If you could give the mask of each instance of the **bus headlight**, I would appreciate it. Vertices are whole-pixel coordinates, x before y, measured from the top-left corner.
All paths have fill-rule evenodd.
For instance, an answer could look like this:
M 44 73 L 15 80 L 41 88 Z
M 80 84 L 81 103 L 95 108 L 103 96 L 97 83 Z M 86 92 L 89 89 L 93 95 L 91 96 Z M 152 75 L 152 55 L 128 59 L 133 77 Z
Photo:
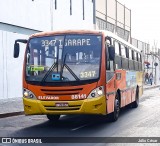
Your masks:
M 36 99 L 37 99 L 35 95 L 29 90 L 24 88 L 23 91 L 23 95 L 25 98 Z
M 104 87 L 102 86 L 98 87 L 96 89 L 92 90 L 88 97 L 89 98 L 94 98 L 104 95 Z

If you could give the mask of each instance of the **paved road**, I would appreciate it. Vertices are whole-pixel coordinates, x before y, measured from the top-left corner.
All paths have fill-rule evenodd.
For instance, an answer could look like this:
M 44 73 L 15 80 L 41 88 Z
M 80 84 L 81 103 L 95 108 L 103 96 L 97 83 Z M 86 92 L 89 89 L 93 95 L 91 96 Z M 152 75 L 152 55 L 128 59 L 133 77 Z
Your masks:
M 19 136 L 21 137 L 25 136 L 42 137 L 67 137 L 65 136 L 72 137 L 129 137 L 160 137 L 160 127 L 159 129 L 160 123 L 160 92 L 159 88 L 155 88 L 157 89 L 146 90 L 143 96 L 140 100 L 140 104 L 138 108 L 134 109 L 128 108 L 123 109 L 117 122 L 111 123 L 105 118 L 101 116 L 78 115 L 68 116 L 63 116 L 57 124 L 49 122 L 45 116 L 24 116 L 24 115 L 12 117 L 4 118 L 0 119 L 0 137 L 11 137 L 9 136 L 15 137 Z M 90 146 L 94 145 L 97 146 L 112 145 L 117 146 L 125 144 L 110 144 L 102 143 L 100 144 L 96 143 L 93 144 L 51 144 L 54 145 L 70 145 L 68 146 L 77 145 L 85 145 Z M 134 146 L 138 144 L 130 144 Z M 148 144 L 141 144 L 147 146 Z M 156 145 L 160 145 L 160 142 L 159 144 Z

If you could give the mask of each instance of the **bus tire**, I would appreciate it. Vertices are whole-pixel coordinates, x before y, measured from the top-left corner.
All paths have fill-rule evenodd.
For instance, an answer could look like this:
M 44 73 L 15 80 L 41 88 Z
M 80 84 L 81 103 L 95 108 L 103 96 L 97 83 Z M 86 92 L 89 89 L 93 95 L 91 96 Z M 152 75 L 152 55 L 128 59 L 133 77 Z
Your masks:
M 120 97 L 118 93 L 117 93 L 115 98 L 114 105 L 114 111 L 115 112 L 111 113 L 110 118 L 111 121 L 113 122 L 117 121 L 119 116 L 120 110 Z
M 47 118 L 50 120 L 48 121 L 57 122 L 59 120 L 60 116 L 61 115 L 49 115 L 48 113 Z
M 134 108 L 137 108 L 139 104 L 139 88 L 137 86 L 136 93 L 135 100 L 132 104 L 133 109 Z

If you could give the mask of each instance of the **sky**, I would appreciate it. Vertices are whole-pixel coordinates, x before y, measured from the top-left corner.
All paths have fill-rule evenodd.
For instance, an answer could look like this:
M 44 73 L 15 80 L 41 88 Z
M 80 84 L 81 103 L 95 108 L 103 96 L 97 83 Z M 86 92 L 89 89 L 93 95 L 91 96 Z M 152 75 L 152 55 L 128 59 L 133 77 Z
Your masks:
M 124 4 L 127 8 L 131 9 L 131 29 L 132 37 L 150 44 L 154 46 L 156 46 L 160 48 L 160 0 L 117 0 L 121 3 Z

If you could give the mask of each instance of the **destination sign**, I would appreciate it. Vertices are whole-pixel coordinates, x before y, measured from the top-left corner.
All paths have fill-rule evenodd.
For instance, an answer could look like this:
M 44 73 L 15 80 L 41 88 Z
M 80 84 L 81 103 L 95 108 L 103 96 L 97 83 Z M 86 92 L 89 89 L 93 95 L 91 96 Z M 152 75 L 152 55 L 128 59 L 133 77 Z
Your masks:
M 90 43 L 90 39 L 68 39 L 67 41 L 66 39 L 65 46 L 90 46 L 91 44 Z
M 91 39 L 87 38 L 86 39 L 82 38 L 84 39 L 66 39 L 65 41 L 65 45 L 64 46 L 90 46 L 91 44 Z M 56 39 L 50 40 L 49 40 L 45 39 L 47 40 L 42 40 L 41 42 L 41 46 L 44 47 L 54 46 L 52 47 L 56 46 L 59 46 L 59 48 L 62 48 L 63 46 L 63 40 Z

